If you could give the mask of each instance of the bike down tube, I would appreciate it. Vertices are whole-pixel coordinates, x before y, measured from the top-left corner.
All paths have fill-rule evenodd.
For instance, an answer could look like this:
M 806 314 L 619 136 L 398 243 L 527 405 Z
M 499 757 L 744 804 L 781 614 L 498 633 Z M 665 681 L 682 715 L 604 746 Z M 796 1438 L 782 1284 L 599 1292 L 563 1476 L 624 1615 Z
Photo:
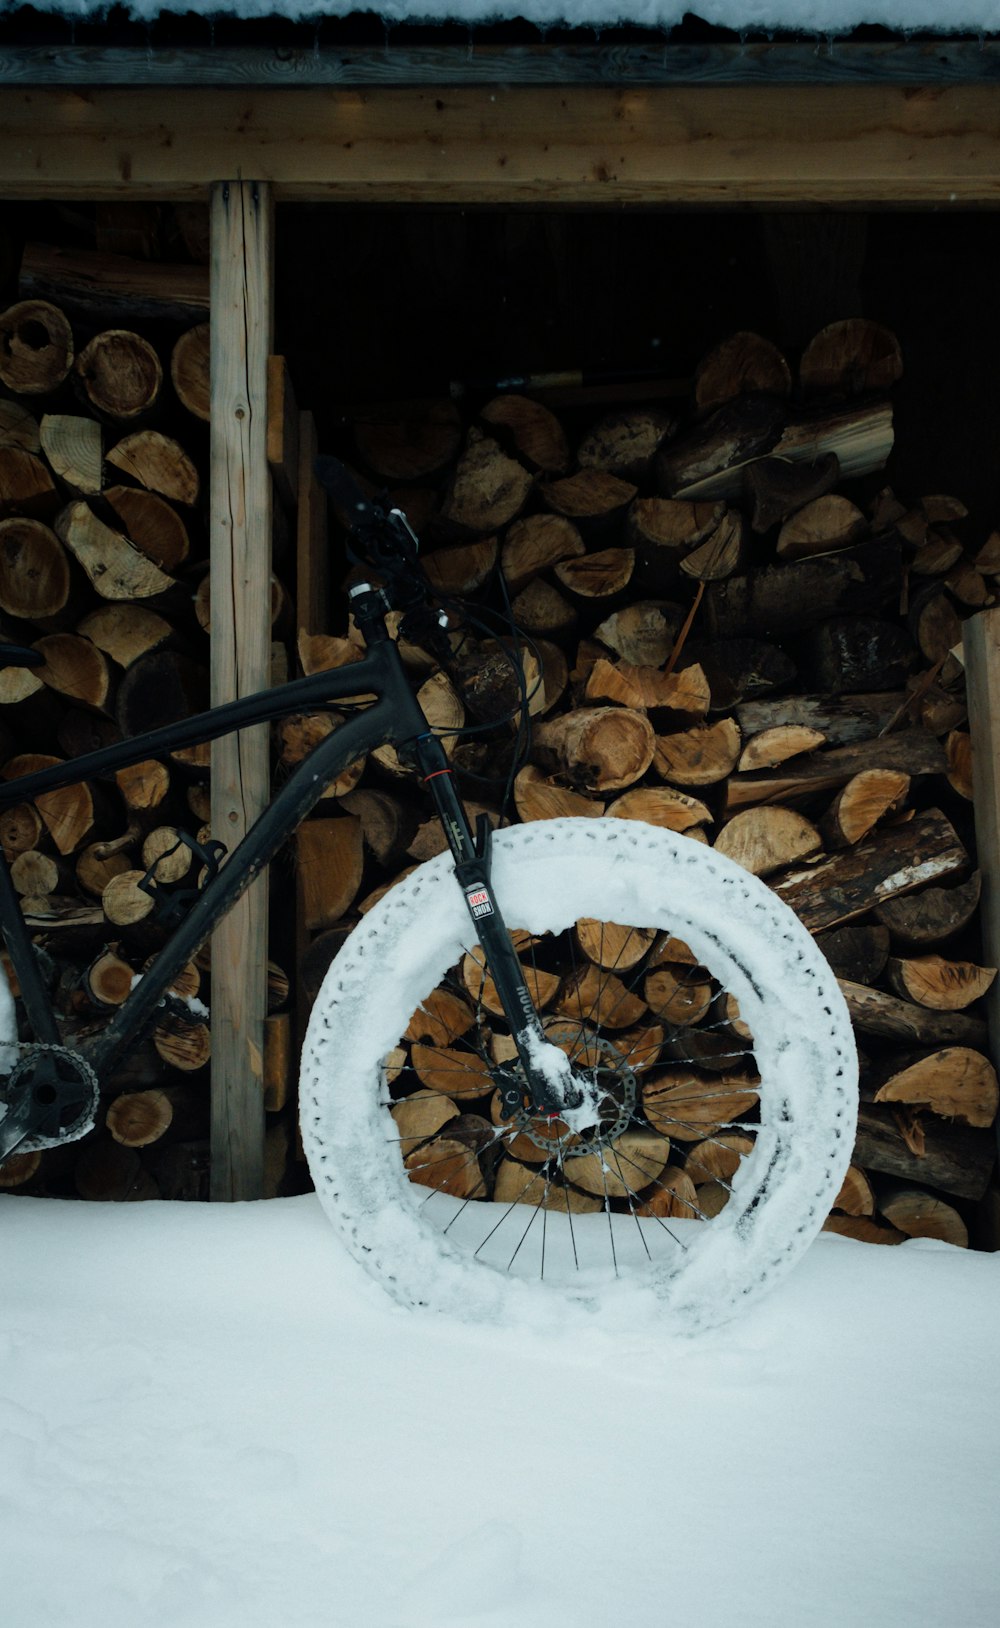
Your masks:
M 402 739 L 396 726 L 399 715 L 395 700 L 387 696 L 355 718 L 351 718 L 320 743 L 295 771 L 215 876 L 205 886 L 183 921 L 172 932 L 150 968 L 145 972 L 99 1036 L 79 1047 L 99 1078 L 107 1074 L 154 1013 L 178 971 L 210 935 L 214 927 L 257 876 L 320 799 L 327 785 L 348 765 L 378 745 Z

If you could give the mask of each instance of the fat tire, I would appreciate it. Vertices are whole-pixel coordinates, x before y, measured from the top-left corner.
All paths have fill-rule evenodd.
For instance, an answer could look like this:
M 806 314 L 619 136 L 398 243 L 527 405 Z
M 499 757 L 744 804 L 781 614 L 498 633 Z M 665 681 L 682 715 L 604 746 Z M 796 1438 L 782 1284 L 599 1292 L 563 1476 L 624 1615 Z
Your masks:
M 417 1005 L 475 940 L 449 854 L 430 860 L 388 892 L 364 919 L 331 965 L 313 1008 L 301 1057 L 300 1104 L 303 1143 L 320 1202 L 350 1252 L 398 1301 L 477 1318 L 502 1319 L 537 1310 L 579 1306 L 628 1326 L 653 1313 L 683 1332 L 718 1324 L 770 1288 L 795 1264 L 823 1225 L 851 1159 L 857 1112 L 857 1056 L 848 1013 L 830 966 L 794 914 L 757 878 L 702 844 L 637 821 L 574 818 L 528 823 L 495 835 L 492 884 L 509 926 L 560 932 L 579 916 L 662 927 L 683 938 L 730 986 L 753 1033 L 761 1086 L 761 1128 L 729 1202 L 711 1224 L 697 1224 L 693 1242 L 678 1262 L 628 1276 L 557 1285 L 511 1276 L 465 1254 L 424 1217 L 419 1191 L 406 1179 L 381 1094 L 381 1061 L 397 1042 Z

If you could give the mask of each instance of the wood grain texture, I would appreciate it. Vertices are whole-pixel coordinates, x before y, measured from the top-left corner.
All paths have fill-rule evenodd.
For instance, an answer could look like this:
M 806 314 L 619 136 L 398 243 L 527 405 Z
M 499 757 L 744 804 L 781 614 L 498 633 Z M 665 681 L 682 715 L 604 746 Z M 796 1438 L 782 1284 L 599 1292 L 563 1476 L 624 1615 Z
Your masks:
M 296 86 L 452 84 L 600 84 L 833 85 L 858 83 L 947 84 L 1000 82 L 1000 45 L 994 40 L 935 39 L 857 43 L 829 37 L 817 42 L 663 43 L 616 45 L 483 45 L 472 34 L 462 46 L 348 46 L 311 40 L 299 47 L 226 46 L 222 43 L 176 47 L 64 45 L 27 46 L 5 45 L 0 51 L 0 83 L 9 85 Z
M 973 803 L 979 868 L 982 875 L 981 922 L 984 960 L 996 966 L 1000 955 L 1000 609 L 993 608 L 968 619 L 962 627 L 972 753 Z M 983 1000 L 990 1033 L 990 1051 L 994 1064 L 1000 1068 L 1000 992 L 995 981 Z
M 994 84 L 908 85 L 859 83 L 841 87 L 812 84 L 779 85 L 575 86 L 478 85 L 363 88 L 233 89 L 96 89 L 84 96 L 69 88 L 0 89 L 0 185 L 6 198 L 204 198 L 212 176 L 251 173 L 272 184 L 281 198 L 392 201 L 580 203 L 617 206 L 624 202 L 858 204 L 995 204 L 1000 198 L 1000 92 Z
M 268 686 L 270 650 L 271 481 L 267 461 L 267 359 L 272 347 L 273 204 L 268 186 L 237 181 L 218 183 L 212 188 L 211 523 L 211 692 L 213 705 Z M 249 1199 L 262 1196 L 264 1151 L 263 1046 L 266 993 L 267 885 L 263 875 L 241 898 L 213 935 L 212 1198 Z M 232 851 L 269 799 L 268 727 L 258 726 L 212 743 L 211 830 Z

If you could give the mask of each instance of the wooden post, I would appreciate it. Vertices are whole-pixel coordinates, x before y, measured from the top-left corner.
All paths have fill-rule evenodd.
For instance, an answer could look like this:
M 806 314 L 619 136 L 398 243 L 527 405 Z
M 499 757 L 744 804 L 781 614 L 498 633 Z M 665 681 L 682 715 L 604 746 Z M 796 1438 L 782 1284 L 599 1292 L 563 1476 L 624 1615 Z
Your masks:
M 272 491 L 267 459 L 267 360 L 272 348 L 273 203 L 268 185 L 232 180 L 213 184 L 211 200 L 211 689 L 213 704 L 267 687 L 269 680 Z M 213 1077 L 211 1198 L 224 1201 L 262 1197 L 264 1153 L 263 1033 L 266 998 L 267 922 L 266 876 L 249 889 L 212 936 Z M 269 796 L 268 729 L 264 724 L 212 744 L 211 830 L 232 852 Z
M 973 762 L 974 813 L 979 865 L 983 881 L 981 907 L 984 961 L 990 965 L 1000 965 L 1000 607 L 981 612 L 966 621 L 962 630 Z M 993 1062 L 1000 1067 L 1000 992 L 997 979 L 985 998 Z

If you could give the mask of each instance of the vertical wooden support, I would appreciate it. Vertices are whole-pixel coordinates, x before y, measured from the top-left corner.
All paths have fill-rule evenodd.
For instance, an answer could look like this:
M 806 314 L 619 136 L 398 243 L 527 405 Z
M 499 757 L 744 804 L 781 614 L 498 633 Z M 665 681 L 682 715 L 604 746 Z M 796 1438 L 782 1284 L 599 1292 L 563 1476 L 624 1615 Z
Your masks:
M 963 639 L 973 763 L 974 812 L 979 866 L 983 879 L 981 911 L 984 961 L 990 965 L 1000 965 L 1000 607 L 981 612 L 964 622 Z M 985 998 L 993 1062 L 1000 1068 L 1000 980 L 996 980 Z
M 269 680 L 272 491 L 267 459 L 267 360 L 272 347 L 273 202 L 267 184 L 231 180 L 214 184 L 211 199 L 211 689 L 213 704 L 267 687 Z M 263 1028 L 266 1002 L 267 902 L 266 876 L 247 891 L 212 937 L 212 1199 L 229 1200 L 259 1198 L 264 1186 Z M 268 729 L 263 724 L 212 745 L 211 830 L 232 851 L 269 798 Z

